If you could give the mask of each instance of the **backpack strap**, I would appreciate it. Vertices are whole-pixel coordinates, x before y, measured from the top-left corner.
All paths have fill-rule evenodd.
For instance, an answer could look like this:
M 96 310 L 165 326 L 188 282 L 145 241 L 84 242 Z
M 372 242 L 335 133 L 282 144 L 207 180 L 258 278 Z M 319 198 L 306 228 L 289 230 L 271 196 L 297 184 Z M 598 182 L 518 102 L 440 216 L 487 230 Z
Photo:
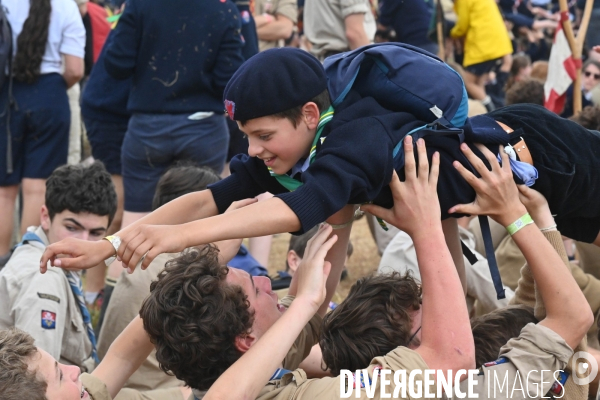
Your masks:
M 497 295 L 497 299 L 500 300 L 505 298 L 505 292 L 499 271 L 495 255 L 491 233 L 488 218 L 484 215 L 480 215 L 479 218 L 486 255 L 491 276 Z

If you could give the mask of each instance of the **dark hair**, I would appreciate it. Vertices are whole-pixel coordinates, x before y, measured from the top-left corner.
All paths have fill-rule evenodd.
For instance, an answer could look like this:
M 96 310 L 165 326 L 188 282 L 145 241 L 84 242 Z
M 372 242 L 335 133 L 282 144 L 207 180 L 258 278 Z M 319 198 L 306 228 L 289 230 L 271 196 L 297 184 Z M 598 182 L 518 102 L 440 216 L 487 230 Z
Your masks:
M 29 364 L 35 355 L 39 354 L 31 335 L 15 328 L 0 330 L 0 392 L 3 400 L 22 400 L 25 393 L 28 400 L 46 400 L 46 394 L 47 382 L 40 378 L 35 370 L 29 369 Z
M 22 30 L 17 39 L 17 52 L 13 63 L 14 79 L 28 83 L 32 83 L 40 76 L 40 68 L 47 44 L 50 19 L 52 9 L 51 4 L 51 0 L 30 0 L 30 6 L 28 18 L 24 22 Z
M 101 216 L 109 215 L 108 226 L 112 222 L 117 206 L 117 197 L 110 175 L 106 170 L 101 162 L 97 161 L 88 166 L 80 165 L 67 165 L 59 167 L 50 175 L 46 182 L 45 204 L 48 210 L 51 221 L 56 214 L 66 210 L 76 213 L 87 212 Z
M 318 226 L 315 226 L 308 231 L 301 235 L 292 235 L 290 239 L 288 249 L 288 253 L 293 250 L 300 258 L 304 258 L 305 249 L 309 240 L 316 234 L 318 230 Z M 353 246 L 350 240 L 348 242 L 347 256 L 350 257 L 354 251 Z M 289 264 L 286 257 L 286 271 L 290 270 L 289 269 Z
M 167 262 L 157 281 L 153 281 L 150 287 L 151 293 L 141 307 L 140 316 L 143 320 L 144 327 L 156 349 L 156 356 L 162 370 L 175 376 L 191 387 L 200 390 L 207 390 L 225 370 L 231 366 L 241 355 L 235 346 L 235 338 L 250 332 L 254 318 L 246 295 L 240 286 L 227 284 L 225 280 L 230 269 L 218 263 L 218 250 L 213 244 L 201 247 L 188 249 L 179 256 Z
M 529 323 L 538 323 L 539 321 L 535 318 L 533 308 L 523 305 L 507 306 L 493 311 L 488 314 L 471 319 L 471 324 L 475 347 L 476 366 L 480 366 L 487 362 L 496 360 L 498 358 L 500 349 L 512 338 L 518 337 L 522 329 Z
M 525 68 L 531 65 L 531 58 L 527 55 L 524 54 L 514 55 L 513 59 L 507 82 L 505 86 L 505 91 L 509 90 L 513 85 L 517 83 L 515 79 L 518 74 L 520 73 L 521 69 Z
M 525 103 L 537 104 L 543 106 L 544 104 L 544 87 L 543 83 L 536 79 L 528 79 L 515 83 L 507 92 L 506 90 L 505 101 L 506 105 Z
M 421 297 L 421 288 L 409 274 L 403 276 L 397 272 L 387 275 L 379 275 L 362 278 L 353 285 L 346 299 L 335 309 L 324 317 L 320 341 L 323 360 L 334 376 L 338 375 L 341 369 L 354 370 L 367 367 L 374 357 L 384 355 L 399 346 L 407 346 L 411 336 L 411 313 L 420 309 Z
M 298 122 L 302 116 L 302 107 L 305 105 L 303 104 L 296 107 L 271 115 L 271 117 L 282 119 L 288 119 L 292 124 L 295 129 Z M 320 113 L 324 112 L 331 104 L 330 96 L 328 90 L 326 89 L 308 102 L 314 102 L 317 106 Z M 240 120 L 239 122 L 243 127 L 248 121 L 246 120 Z
M 207 186 L 220 180 L 219 175 L 211 169 L 207 167 L 201 167 L 188 162 L 177 164 L 165 172 L 158 182 L 152 203 L 153 210 L 158 208 L 174 199 L 189 193 L 206 189 Z
M 580 113 L 569 118 L 571 120 L 579 124 L 587 129 L 592 130 L 600 131 L 600 105 L 594 106 L 586 106 Z

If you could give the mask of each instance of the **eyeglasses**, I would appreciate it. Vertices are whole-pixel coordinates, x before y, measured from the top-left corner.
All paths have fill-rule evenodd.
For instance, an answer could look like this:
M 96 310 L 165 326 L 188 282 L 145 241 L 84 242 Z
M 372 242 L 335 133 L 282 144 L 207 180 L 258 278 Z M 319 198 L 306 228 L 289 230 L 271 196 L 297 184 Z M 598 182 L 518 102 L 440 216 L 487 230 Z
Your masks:
M 593 75 L 594 80 L 600 80 L 600 74 L 596 74 L 589 71 L 584 71 L 584 73 L 585 77 L 589 77 L 588 78 Z

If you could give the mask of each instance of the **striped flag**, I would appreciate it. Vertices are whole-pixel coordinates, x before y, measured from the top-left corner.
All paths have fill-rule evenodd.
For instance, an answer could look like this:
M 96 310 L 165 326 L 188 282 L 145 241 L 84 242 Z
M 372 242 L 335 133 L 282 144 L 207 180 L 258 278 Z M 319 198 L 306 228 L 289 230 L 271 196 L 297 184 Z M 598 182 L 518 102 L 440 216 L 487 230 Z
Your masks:
M 545 100 L 544 105 L 547 109 L 556 113 L 561 113 L 564 108 L 566 97 L 566 91 L 573 83 L 575 79 L 577 67 L 581 60 L 576 61 L 573 57 L 568 41 L 563 28 L 562 22 L 569 18 L 567 12 L 561 12 L 561 22 L 556 29 L 548 67 L 548 74 L 546 82 L 544 86 L 545 96 Z

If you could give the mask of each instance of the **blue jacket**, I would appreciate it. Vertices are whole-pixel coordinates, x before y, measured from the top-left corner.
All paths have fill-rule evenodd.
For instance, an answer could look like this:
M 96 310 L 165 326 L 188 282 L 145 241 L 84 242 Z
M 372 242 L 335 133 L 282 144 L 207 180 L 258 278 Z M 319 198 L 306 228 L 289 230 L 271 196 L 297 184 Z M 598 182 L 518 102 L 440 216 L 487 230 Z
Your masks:
M 118 80 L 109 75 L 106 70 L 104 63 L 106 51 L 114 37 L 114 32 L 111 32 L 106 41 L 96 63 L 93 67 L 83 92 L 81 102 L 81 113 L 84 118 L 120 123 L 127 123 L 131 114 L 127 110 L 127 106 L 131 85 L 131 78 L 124 80 Z
M 230 0 L 128 0 L 125 9 L 114 32 L 114 40 L 108 48 L 104 62 L 107 72 L 116 79 L 134 78 L 127 109 L 133 113 L 175 114 L 202 111 L 224 112 L 222 94 L 227 82 L 243 61 L 242 55 L 241 18 L 235 5 Z

